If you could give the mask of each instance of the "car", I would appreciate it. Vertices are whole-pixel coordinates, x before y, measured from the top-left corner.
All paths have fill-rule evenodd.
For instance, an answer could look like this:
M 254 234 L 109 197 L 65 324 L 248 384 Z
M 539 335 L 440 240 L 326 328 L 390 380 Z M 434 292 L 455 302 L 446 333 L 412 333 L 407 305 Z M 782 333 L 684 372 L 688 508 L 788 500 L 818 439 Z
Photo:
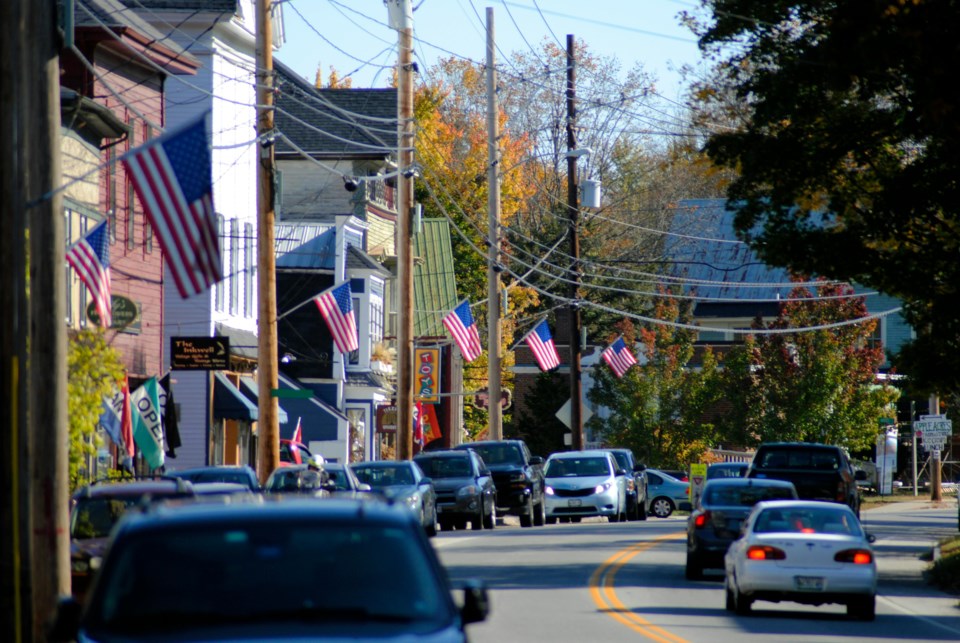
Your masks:
M 739 536 L 741 524 L 755 504 L 761 501 L 783 499 L 797 499 L 797 492 L 792 483 L 776 480 L 754 480 L 736 477 L 721 477 L 707 481 L 700 496 L 698 505 L 688 518 L 687 527 L 687 545 L 685 573 L 687 579 L 694 580 L 701 578 L 705 568 L 723 568 L 724 556 L 729 545 Z
M 545 507 L 543 461 L 541 457 L 532 455 L 526 443 L 519 439 L 505 439 L 469 442 L 453 447 L 457 449 L 476 451 L 490 470 L 497 490 L 498 513 L 518 515 L 521 527 L 542 526 L 545 522 Z
M 125 482 L 97 483 L 82 487 L 74 493 L 71 500 L 70 517 L 71 580 L 73 596 L 82 600 L 90 585 L 94 574 L 106 550 L 109 535 L 114 526 L 128 509 L 139 504 L 162 498 L 176 498 L 195 497 L 194 486 L 184 480 L 150 479 Z
M 490 471 L 477 453 L 471 450 L 450 450 L 423 451 L 413 459 L 433 482 L 437 497 L 437 515 L 441 530 L 465 529 L 468 521 L 474 530 L 493 529 L 496 524 L 496 488 Z
M 341 496 L 365 498 L 371 493 L 371 487 L 367 484 L 360 482 L 356 475 L 347 464 L 338 463 L 324 462 L 324 470 L 331 485 L 329 489 L 334 496 Z
M 747 616 L 754 601 L 788 601 L 817 606 L 828 603 L 845 603 L 849 616 L 862 620 L 874 620 L 877 582 L 877 568 L 871 544 L 875 538 L 865 532 L 853 510 L 845 504 L 805 500 L 779 500 L 759 502 L 747 517 L 740 537 L 731 544 L 725 556 L 725 579 L 726 609 Z
M 328 497 L 335 486 L 330 482 L 329 477 L 323 469 L 311 464 L 289 464 L 286 466 L 278 467 L 269 476 L 263 490 L 268 494 L 288 494 L 292 493 L 308 495 L 316 497 Z
M 647 516 L 646 510 L 648 485 L 645 470 L 645 465 L 636 462 L 632 450 L 627 448 L 612 448 L 608 450 L 615 456 L 619 466 L 627 472 L 627 520 L 646 520 Z
M 165 477 L 180 478 L 194 483 L 219 482 L 245 484 L 252 492 L 259 492 L 261 487 L 255 471 L 248 465 L 212 465 L 208 466 L 181 470 L 166 471 Z
M 723 462 L 708 465 L 707 469 L 706 478 L 707 481 L 717 478 L 740 478 L 746 476 L 746 472 L 749 467 L 749 462 Z
M 283 467 L 298 464 L 306 464 L 313 455 L 307 446 L 301 443 L 288 439 L 279 439 L 279 466 Z
M 682 481 L 660 470 L 647 468 L 646 472 L 648 487 L 648 495 L 647 510 L 649 514 L 659 518 L 668 518 L 676 509 L 689 510 L 690 506 L 689 492 L 690 486 L 689 482 Z
M 259 502 L 157 507 L 145 512 L 129 512 L 114 531 L 110 548 L 85 606 L 71 598 L 59 602 L 51 640 L 116 641 L 243 641 L 250 643 L 273 641 L 409 641 L 466 642 L 465 625 L 485 619 L 489 604 L 485 587 L 480 582 L 466 582 L 461 609 L 454 603 L 450 584 L 434 550 L 406 510 L 386 503 L 334 498 L 319 502 L 294 496 L 266 497 Z
M 438 519 L 436 501 L 436 493 L 432 482 L 414 461 L 367 461 L 352 463 L 349 466 L 360 482 L 370 486 L 372 492 L 390 501 L 407 507 L 422 526 L 426 534 L 431 537 L 436 536 Z
M 689 476 L 687 471 L 681 470 L 659 469 L 664 473 L 682 482 L 689 482 Z
M 609 450 L 584 450 L 554 453 L 547 460 L 544 472 L 546 488 L 546 522 L 554 525 L 558 520 L 569 521 L 573 518 L 579 519 L 592 516 L 605 516 L 611 523 L 626 519 L 626 474 Z

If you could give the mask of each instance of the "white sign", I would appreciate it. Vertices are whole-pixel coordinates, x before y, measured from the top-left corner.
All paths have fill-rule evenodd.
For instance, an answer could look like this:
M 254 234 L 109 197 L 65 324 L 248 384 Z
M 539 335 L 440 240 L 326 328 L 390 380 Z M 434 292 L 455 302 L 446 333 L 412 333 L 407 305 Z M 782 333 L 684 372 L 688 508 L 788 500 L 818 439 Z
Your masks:
M 944 449 L 947 441 L 952 434 L 952 421 L 941 415 L 923 415 L 920 420 L 913 423 L 913 429 L 916 435 L 921 438 L 922 444 L 925 451 L 938 451 Z

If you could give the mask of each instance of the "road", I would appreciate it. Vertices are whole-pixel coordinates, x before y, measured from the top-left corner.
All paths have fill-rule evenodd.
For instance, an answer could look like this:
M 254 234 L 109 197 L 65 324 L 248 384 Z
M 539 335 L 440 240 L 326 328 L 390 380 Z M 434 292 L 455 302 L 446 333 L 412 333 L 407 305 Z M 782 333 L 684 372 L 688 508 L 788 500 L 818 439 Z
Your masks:
M 454 583 L 465 578 L 485 579 L 491 592 L 491 615 L 487 622 L 470 626 L 469 633 L 473 643 L 516 641 L 584 642 L 653 641 L 660 643 L 766 643 L 773 640 L 809 643 L 960 640 L 960 597 L 950 597 L 924 584 L 920 575 L 927 564 L 918 559 L 939 538 L 957 534 L 957 509 L 953 499 L 936 509 L 927 502 L 894 503 L 862 512 L 866 529 L 878 537 L 875 547 L 881 577 L 875 622 L 848 621 L 843 605 L 827 605 L 819 607 L 757 602 L 752 616 L 740 617 L 725 611 L 721 571 L 695 582 L 683 579 L 685 518 L 611 524 L 597 520 L 527 529 L 508 524 L 491 531 L 441 533 L 433 542 Z

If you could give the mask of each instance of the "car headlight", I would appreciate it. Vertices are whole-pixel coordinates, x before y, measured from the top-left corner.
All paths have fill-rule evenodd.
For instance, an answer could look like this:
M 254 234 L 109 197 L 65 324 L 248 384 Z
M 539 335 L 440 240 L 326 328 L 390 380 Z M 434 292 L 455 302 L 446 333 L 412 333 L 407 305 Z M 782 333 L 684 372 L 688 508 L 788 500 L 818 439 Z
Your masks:
M 628 478 L 626 482 L 626 489 L 631 492 L 634 491 L 635 487 L 635 482 L 632 478 Z
M 479 492 L 478 488 L 474 485 L 469 485 L 459 489 L 456 493 L 457 497 L 472 497 L 477 496 Z
M 406 503 L 411 507 L 415 507 L 420 501 L 420 495 L 417 493 L 413 493 L 405 498 Z
M 596 486 L 594 492 L 598 494 L 606 491 L 611 488 L 611 482 L 606 482 Z
M 551 496 L 555 494 L 554 490 L 552 486 L 547 486 L 546 485 L 545 490 L 546 495 L 551 495 Z
M 90 570 L 90 565 L 88 560 L 82 559 L 73 559 L 71 562 L 71 568 L 72 572 L 79 573 L 88 573 Z

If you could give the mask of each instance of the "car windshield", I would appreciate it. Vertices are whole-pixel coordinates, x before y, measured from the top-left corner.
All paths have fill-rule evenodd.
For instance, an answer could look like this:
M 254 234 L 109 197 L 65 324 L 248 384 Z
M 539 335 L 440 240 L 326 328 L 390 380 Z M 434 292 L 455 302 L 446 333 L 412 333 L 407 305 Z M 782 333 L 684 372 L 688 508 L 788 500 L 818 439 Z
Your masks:
M 839 456 L 835 451 L 824 449 L 816 449 L 789 447 L 781 449 L 772 448 L 764 451 L 754 464 L 756 469 L 793 469 L 814 470 L 837 471 L 840 466 Z
M 408 530 L 386 525 L 369 524 L 355 525 L 273 521 L 263 525 L 223 523 L 201 527 L 170 527 L 128 537 L 101 571 L 96 594 L 90 600 L 85 624 L 95 639 L 99 633 L 156 635 L 183 627 L 220 624 L 293 622 L 340 623 L 381 621 L 438 625 L 452 619 L 449 596 L 419 541 Z
M 795 495 L 789 487 L 782 486 L 742 485 L 707 485 L 702 502 L 704 505 L 730 507 L 749 507 L 754 505 L 758 502 L 766 500 L 793 499 Z
M 549 478 L 584 476 L 608 476 L 611 472 L 608 459 L 597 457 L 589 457 L 585 458 L 557 458 L 549 461 L 544 475 Z
M 771 508 L 763 510 L 757 517 L 754 523 L 753 531 L 757 533 L 792 533 L 815 534 L 834 534 L 862 536 L 862 529 L 852 512 L 841 511 L 827 507 L 821 508 L 813 508 L 807 507 L 783 509 Z
M 354 488 L 353 482 L 350 477 L 345 468 L 334 468 L 330 467 L 325 469 L 328 479 L 334 483 L 337 490 L 353 490 Z
M 300 469 L 282 468 L 276 470 L 269 479 L 267 487 L 267 492 L 312 492 L 321 489 L 323 481 L 323 476 L 321 472 L 308 469 Z
M 471 445 L 471 448 L 475 450 L 481 457 L 484 462 L 488 465 L 515 464 L 523 464 L 523 459 L 519 449 L 515 445 Z
M 126 498 L 82 498 L 78 500 L 71 514 L 71 537 L 79 539 L 102 538 L 108 536 L 112 528 L 126 510 L 137 502 L 137 498 L 133 496 Z
M 612 454 L 616 460 L 620 468 L 625 470 L 629 472 L 632 468 L 629 463 L 629 459 L 626 453 L 622 452 L 612 452 Z
M 472 476 L 472 469 L 470 461 L 468 457 L 428 457 L 424 458 L 417 458 L 416 462 L 424 471 L 427 476 L 438 479 L 449 478 L 460 478 Z
M 354 468 L 354 472 L 360 482 L 368 484 L 373 488 L 382 488 L 400 485 L 413 485 L 415 482 L 413 474 L 409 467 L 399 464 L 395 466 L 379 466 L 375 467 L 359 466 Z

